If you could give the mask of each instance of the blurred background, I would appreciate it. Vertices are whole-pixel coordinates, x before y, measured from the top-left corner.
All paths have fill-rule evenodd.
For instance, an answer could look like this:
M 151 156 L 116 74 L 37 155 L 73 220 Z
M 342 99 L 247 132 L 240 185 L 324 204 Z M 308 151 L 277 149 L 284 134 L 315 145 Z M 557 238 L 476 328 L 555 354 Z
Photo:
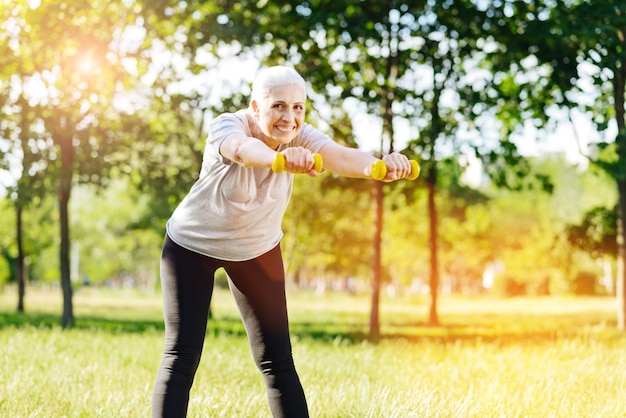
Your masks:
M 421 162 L 420 178 L 388 184 L 339 178 L 329 173 L 317 179 L 298 175 L 284 226 L 283 248 L 290 289 L 371 293 L 371 330 L 376 331 L 379 295 L 425 294 L 430 298 L 429 323 L 438 323 L 437 296 L 444 294 L 513 296 L 536 295 L 602 295 L 618 299 L 618 327 L 624 330 L 624 225 L 626 193 L 626 132 L 624 128 L 624 90 L 626 75 L 625 6 L 617 1 L 453 1 L 314 1 L 0 0 L 0 292 L 15 291 L 17 311 L 25 311 L 24 297 L 30 287 L 58 287 L 64 299 L 61 321 L 65 327 L 73 324 L 72 294 L 83 287 L 132 287 L 147 292 L 159 292 L 158 264 L 166 219 L 199 175 L 207 122 L 217 115 L 247 107 L 251 82 L 261 67 L 280 64 L 296 67 L 309 85 L 307 121 L 340 142 L 379 155 L 397 151 Z M 226 285 L 222 273 L 217 285 Z

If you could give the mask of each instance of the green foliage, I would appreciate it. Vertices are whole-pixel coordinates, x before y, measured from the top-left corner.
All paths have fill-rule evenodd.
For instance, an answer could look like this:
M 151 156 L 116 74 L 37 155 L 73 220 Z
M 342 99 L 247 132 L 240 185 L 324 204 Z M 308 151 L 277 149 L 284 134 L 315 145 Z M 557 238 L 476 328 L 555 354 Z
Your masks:
M 154 282 L 164 222 L 199 174 L 206 122 L 214 113 L 245 107 L 248 84 L 260 63 L 291 63 L 302 72 L 313 91 L 310 118 L 340 142 L 356 147 L 350 111 L 356 101 L 384 121 L 386 151 L 394 149 L 392 130 L 401 119 L 410 123 L 413 140 L 403 152 L 420 160 L 424 174 L 418 182 L 386 186 L 385 226 L 382 255 L 385 280 L 406 288 L 425 279 L 430 270 L 425 180 L 437 186 L 440 257 L 445 288 L 474 292 L 480 285 L 485 266 L 499 258 L 506 266 L 504 283 L 516 283 L 526 293 L 562 292 L 583 271 L 593 271 L 593 257 L 608 248 L 609 229 L 599 224 L 609 213 L 582 214 L 593 207 L 612 208 L 616 201 L 613 179 L 623 179 L 624 135 L 608 138 L 591 150 L 594 162 L 609 174 L 607 180 L 556 162 L 527 160 L 518 151 L 515 137 L 526 125 L 547 129 L 551 106 L 580 106 L 602 131 L 615 119 L 620 129 L 620 80 L 624 67 L 624 9 L 618 1 L 524 2 L 325 1 L 156 1 L 72 2 L 54 0 L 40 3 L 20 1 L 0 6 L 0 81 L 0 168 L 15 180 L 1 221 L 2 231 L 14 231 L 13 204 L 25 205 L 25 245 L 34 281 L 51 281 L 59 278 L 59 241 L 55 236 L 60 215 L 49 192 L 57 186 L 59 170 L 65 163 L 65 187 L 89 183 L 112 186 L 99 192 L 83 186 L 75 191 L 71 218 L 74 247 L 72 257 L 80 272 L 74 279 L 95 282 L 132 277 L 147 285 Z M 337 179 L 328 175 L 315 179 L 299 175 L 284 227 L 283 249 L 289 276 L 304 283 L 318 279 L 370 278 L 372 222 L 370 182 Z M 493 185 L 509 187 L 509 191 L 471 189 L 462 185 L 458 156 L 472 153 L 481 159 Z M 575 251 L 565 238 L 566 224 L 579 224 L 586 240 L 590 230 L 602 230 L 602 248 L 573 242 L 592 256 Z M 10 259 L 16 255 L 13 232 L 0 236 L 0 252 Z M 246 72 L 236 81 L 235 72 L 222 73 L 232 57 L 239 57 Z M 587 79 L 598 88 L 589 92 Z M 128 184 L 116 179 L 128 175 Z
M 109 2 L 103 9 L 99 4 L 86 0 L 81 2 L 47 1 L 30 7 L 26 2 L 19 2 L 12 10 L 8 25 L 4 29 L 9 55 L 3 57 L 16 65 L 11 86 L 15 91 L 17 99 L 13 105 L 31 130 L 21 132 L 23 141 L 40 139 L 26 137 L 33 129 L 31 124 L 39 123 L 39 129 L 42 148 L 37 150 L 44 165 L 54 167 L 59 164 L 75 166 L 82 181 L 96 182 L 105 177 L 111 160 L 103 157 L 111 154 L 120 145 L 117 112 L 114 106 L 115 95 L 123 84 L 127 82 L 129 75 L 125 70 L 123 48 L 114 46 L 122 42 L 121 35 L 126 26 L 132 24 L 133 16 L 120 2 Z
M 17 2 L 0 28 L 1 47 L 6 53 L 1 58 L 12 63 L 12 71 L 0 73 L 1 83 L 11 87 L 10 102 L 4 104 L 22 119 L 9 126 L 9 138 L 21 145 L 8 147 L 13 150 L 23 149 L 20 174 L 16 183 L 19 205 L 33 195 L 32 182 L 24 180 L 43 167 L 50 178 L 56 179 L 55 190 L 58 196 L 60 232 L 59 257 L 60 276 L 64 296 L 62 323 L 69 328 L 73 323 L 72 300 L 70 273 L 70 241 L 68 205 L 75 179 L 83 183 L 106 184 L 119 152 L 128 138 L 123 132 L 120 114 L 128 111 L 126 103 L 120 103 L 119 93 L 139 80 L 138 68 L 131 69 L 136 48 L 128 37 L 127 27 L 133 26 L 136 18 L 132 2 L 108 2 L 102 5 L 99 1 L 85 0 L 71 2 L 53 0 L 44 2 Z M 19 160 L 20 155 L 14 151 L 13 157 Z
M 33 263 L 29 270 L 29 275 L 33 284 L 54 285 L 59 282 L 60 275 L 59 268 L 59 264 L 58 245 L 46 248 L 41 250 L 37 253 L 37 261 Z
M 37 273 L 43 269 L 57 269 L 50 274 L 54 279 L 58 279 L 58 254 L 50 253 L 56 250 L 55 243 L 55 237 L 57 233 L 55 222 L 58 218 L 54 200 L 49 196 L 35 196 L 23 214 L 22 246 L 26 259 L 26 270 L 28 280 L 36 281 L 41 280 L 43 276 Z M 3 216 L 0 225 L 5 232 L 0 240 L 0 252 L 9 263 L 15 264 L 17 259 L 16 231 L 15 222 L 15 208 L 16 202 L 6 197 L 0 201 Z M 14 272 L 12 268 L 10 281 L 15 281 Z
M 610 209 L 603 207 L 596 207 L 585 213 L 581 223 L 567 226 L 567 235 L 568 239 L 574 247 L 584 251 L 596 257 L 600 257 L 604 255 L 617 256 L 617 206 Z
M 164 230 L 165 221 L 196 180 L 200 171 L 204 141 L 202 129 L 205 114 L 179 96 L 175 97 L 180 101 L 176 107 L 168 100 L 156 96 L 151 102 L 151 107 L 137 112 L 142 121 L 128 121 L 133 124 L 129 128 L 137 140 L 130 145 L 119 169 L 122 175 L 128 176 L 131 186 L 150 196 L 150 210 L 144 213 L 144 218 L 135 220 L 137 227 L 150 228 L 160 233 Z
M 283 225 L 286 234 L 283 240 L 283 249 L 288 271 L 300 280 L 312 280 L 326 277 L 340 279 L 351 277 L 367 278 L 371 259 L 371 206 L 369 188 L 363 191 L 367 183 L 361 180 L 338 179 L 327 175 L 321 178 L 311 178 L 307 176 L 297 176 L 295 184 L 292 199 L 284 220 Z
M 485 7 L 495 37 L 504 47 L 496 53 L 502 57 L 500 64 L 515 74 L 525 58 L 529 70 L 534 70 L 537 77 L 528 84 L 532 90 L 519 97 L 529 99 L 523 109 L 541 109 L 551 104 L 569 109 L 578 109 L 581 113 L 591 117 L 597 129 L 604 137 L 591 147 L 589 159 L 617 181 L 620 206 L 616 225 L 626 225 L 624 174 L 626 162 L 626 117 L 624 110 L 626 90 L 626 9 L 623 2 L 614 0 L 590 1 L 583 0 L 571 2 L 558 1 L 532 2 L 494 2 Z M 623 277 L 618 278 L 621 288 L 626 280 L 626 261 L 623 256 L 625 240 L 623 236 L 617 239 L 619 269 Z M 619 328 L 626 328 L 624 322 L 626 305 L 623 292 L 619 292 Z M 613 121 L 616 132 L 609 137 L 608 129 Z M 586 234 L 580 230 L 572 235 Z M 576 138 L 581 143 L 584 138 Z
M 5 257 L 1 256 L 0 257 L 0 291 L 3 291 L 4 287 L 4 285 L 11 279 L 12 273 L 11 268 L 9 264 L 9 262 Z
M 496 190 L 485 190 L 491 199 L 483 204 L 468 206 L 463 223 L 454 225 L 448 230 L 446 226 L 450 222 L 445 216 L 442 225 L 442 241 L 450 248 L 443 251 L 446 266 L 453 266 L 463 259 L 477 260 L 474 280 L 481 280 L 484 269 L 492 262 L 502 262 L 504 269 L 500 274 L 500 285 L 496 275 L 496 290 L 506 294 L 523 292 L 532 294 L 557 293 L 567 292 L 570 287 L 568 283 L 574 280 L 579 271 L 589 269 L 591 265 L 597 272 L 598 266 L 588 258 L 576 253 L 566 238 L 569 223 L 582 219 L 585 212 L 601 201 L 613 201 L 612 181 L 604 176 L 597 177 L 593 170 L 582 171 L 568 164 L 561 158 L 546 158 L 539 160 L 530 160 L 533 170 L 550 176 L 555 186 L 551 193 L 531 188 L 515 193 Z M 456 254 L 455 258 L 450 259 L 448 254 Z M 441 203 L 441 207 L 444 211 L 447 204 Z
M 382 263 L 387 272 L 387 280 L 400 289 L 407 289 L 416 283 L 427 281 L 429 252 L 428 251 L 428 223 L 426 222 L 425 197 L 423 190 L 414 191 L 410 198 L 410 203 L 407 202 L 405 195 L 401 194 L 396 190 L 390 189 L 386 200 L 387 204 L 382 247 Z M 394 206 L 394 210 L 388 210 Z
M 72 206 L 72 237 L 74 242 L 72 256 L 72 281 L 102 284 L 108 280 L 120 284 L 127 278 L 143 288 L 154 289 L 156 285 L 159 253 L 164 233 L 163 226 L 158 230 L 138 227 L 150 211 L 149 196 L 138 192 L 125 181 L 118 180 L 99 190 L 92 186 L 83 185 L 76 188 Z M 59 279 L 58 241 L 55 237 L 57 232 L 58 210 L 53 199 L 37 199 L 24 216 L 24 248 L 27 258 L 28 281 L 39 284 L 53 283 Z M 4 242 L 0 242 L 0 253 L 10 260 L 15 260 L 13 216 L 4 216 L 3 221 L 7 223 L 6 231 L 12 231 L 3 236 Z M 4 215 L 12 214 L 11 210 L 3 210 Z M 5 198 L 4 204 L 11 203 Z
M 0 246 L 1 252 L 7 252 L 14 256 L 15 256 L 15 213 L 13 203 L 10 199 L 5 197 L 0 199 L 0 210 L 2 214 L 0 217 L 0 228 L 3 232 L 0 236 Z
M 149 229 L 137 229 L 136 225 L 144 218 L 150 209 L 148 195 L 140 194 L 124 181 L 114 182 L 102 192 L 96 192 L 93 188 L 83 187 L 76 190 L 73 202 L 74 221 L 73 232 L 75 270 L 73 280 L 93 284 L 133 285 L 150 290 L 155 289 L 158 281 L 158 263 L 164 230 L 156 231 Z

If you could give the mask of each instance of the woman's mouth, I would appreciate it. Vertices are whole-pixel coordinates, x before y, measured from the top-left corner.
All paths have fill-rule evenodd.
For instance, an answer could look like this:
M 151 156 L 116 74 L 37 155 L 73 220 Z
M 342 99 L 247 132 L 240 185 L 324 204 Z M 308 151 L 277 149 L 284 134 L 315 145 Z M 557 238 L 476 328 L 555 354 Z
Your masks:
M 275 128 L 279 131 L 283 133 L 290 133 L 294 131 L 295 130 L 295 126 L 280 126 L 276 125 Z

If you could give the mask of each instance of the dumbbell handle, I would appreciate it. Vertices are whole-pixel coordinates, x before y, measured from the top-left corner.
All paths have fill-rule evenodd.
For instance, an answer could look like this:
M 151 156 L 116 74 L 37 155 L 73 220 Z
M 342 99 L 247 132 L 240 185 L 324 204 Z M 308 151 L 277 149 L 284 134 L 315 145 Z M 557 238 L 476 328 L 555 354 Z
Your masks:
M 272 171 L 276 173 L 280 173 L 284 171 L 286 160 L 284 154 L 280 153 L 276 153 L 275 158 L 271 166 Z M 323 163 L 322 156 L 318 153 L 313 154 L 314 164 L 314 170 L 318 172 L 318 173 L 322 171 Z
M 383 180 L 387 173 L 387 166 L 383 160 L 378 160 L 371 164 L 371 175 L 374 180 Z M 419 163 L 415 160 L 409 160 L 411 167 L 411 171 L 410 175 L 406 177 L 409 180 L 414 180 L 418 178 L 420 173 L 420 168 Z

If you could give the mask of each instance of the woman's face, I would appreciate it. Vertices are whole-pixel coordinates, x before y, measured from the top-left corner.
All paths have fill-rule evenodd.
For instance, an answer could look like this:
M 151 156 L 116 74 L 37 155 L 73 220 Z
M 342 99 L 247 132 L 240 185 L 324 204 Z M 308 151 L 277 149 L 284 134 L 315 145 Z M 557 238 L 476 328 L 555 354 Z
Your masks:
M 280 144 L 286 144 L 293 140 L 300 131 L 304 122 L 305 112 L 306 93 L 301 86 L 294 84 L 288 84 L 272 88 L 268 97 L 264 100 L 260 101 L 254 100 L 251 102 L 255 118 L 260 128 L 264 138 L 260 138 L 275 150 Z

